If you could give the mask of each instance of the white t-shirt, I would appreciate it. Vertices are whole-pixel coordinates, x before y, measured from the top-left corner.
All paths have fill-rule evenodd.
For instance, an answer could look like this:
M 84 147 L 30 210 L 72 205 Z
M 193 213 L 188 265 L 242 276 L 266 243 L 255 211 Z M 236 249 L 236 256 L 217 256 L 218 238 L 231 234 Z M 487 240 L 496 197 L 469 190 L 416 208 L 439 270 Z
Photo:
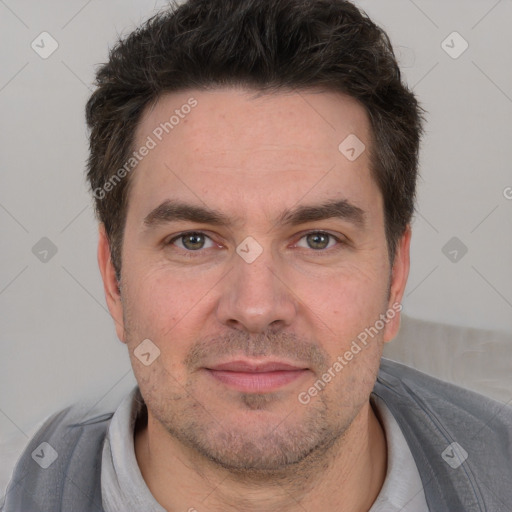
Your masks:
M 112 418 L 102 453 L 102 462 L 101 481 L 103 506 L 106 512 L 125 512 L 129 510 L 143 510 L 147 512 L 165 512 L 164 508 L 155 500 L 144 480 L 137 464 L 134 447 L 134 428 L 141 406 L 137 386 L 123 401 Z M 371 399 L 381 418 L 384 427 L 388 448 L 388 463 L 386 477 L 381 491 L 369 512 L 428 512 L 420 476 L 410 450 L 398 424 L 382 400 L 372 394 Z
M 419 472 L 406 440 L 397 422 L 391 412 L 382 400 L 373 394 L 370 399 L 380 415 L 386 435 L 388 454 L 387 474 L 380 492 L 369 512 L 429 512 Z

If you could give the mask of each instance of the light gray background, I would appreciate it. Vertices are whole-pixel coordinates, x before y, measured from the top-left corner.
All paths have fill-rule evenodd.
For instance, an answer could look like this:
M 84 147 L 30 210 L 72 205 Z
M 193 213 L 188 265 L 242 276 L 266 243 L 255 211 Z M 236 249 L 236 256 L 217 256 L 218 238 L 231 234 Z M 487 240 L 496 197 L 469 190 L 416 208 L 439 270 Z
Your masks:
M 0 0 L 1 65 L 0 69 L 1 151 L 0 221 L 2 237 L 0 256 L 0 439 L 26 438 L 36 422 L 66 405 L 82 399 L 98 410 L 113 407 L 122 393 L 134 384 L 126 348 L 118 340 L 106 308 L 96 260 L 97 230 L 83 174 L 87 151 L 84 105 L 90 93 L 96 64 L 106 61 L 108 49 L 120 34 L 126 34 L 165 3 L 140 0 L 72 0 L 28 1 Z M 363 0 L 357 3 L 387 30 L 397 50 L 406 80 L 415 91 L 429 115 L 422 152 L 418 213 L 414 221 L 411 274 L 403 303 L 407 315 L 447 323 L 512 332 L 512 197 L 512 155 L 512 133 L 511 0 Z M 30 46 L 43 30 L 49 32 L 60 46 L 48 59 L 42 59 Z M 449 56 L 440 45 L 455 30 L 470 44 L 457 60 Z M 41 262 L 31 250 L 42 237 L 48 237 L 59 250 L 48 262 Z M 455 236 L 469 251 L 454 263 L 441 250 Z M 459 43 L 448 38 L 448 43 L 457 50 Z

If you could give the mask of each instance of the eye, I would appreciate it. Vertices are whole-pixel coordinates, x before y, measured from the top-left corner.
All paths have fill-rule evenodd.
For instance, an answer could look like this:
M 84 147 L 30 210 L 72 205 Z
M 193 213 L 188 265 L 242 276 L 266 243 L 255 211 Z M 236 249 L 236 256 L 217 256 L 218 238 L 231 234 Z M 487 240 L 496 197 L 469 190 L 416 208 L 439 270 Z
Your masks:
M 169 245 L 175 245 L 180 248 L 189 251 L 197 251 L 201 249 L 212 248 L 215 244 L 208 236 L 201 232 L 186 232 L 188 233 L 183 233 L 173 238 L 169 241 Z
M 298 247 L 302 247 L 320 251 L 333 247 L 336 243 L 340 243 L 342 241 L 340 239 L 326 232 L 317 231 L 315 232 L 311 232 L 305 235 L 301 238 L 297 244 Z

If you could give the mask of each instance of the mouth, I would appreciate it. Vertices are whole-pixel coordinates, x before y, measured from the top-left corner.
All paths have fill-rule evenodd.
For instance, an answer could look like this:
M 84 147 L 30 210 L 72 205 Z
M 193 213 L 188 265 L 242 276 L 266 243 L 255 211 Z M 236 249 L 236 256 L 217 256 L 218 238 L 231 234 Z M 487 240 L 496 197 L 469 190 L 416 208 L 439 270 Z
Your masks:
M 205 368 L 211 377 L 223 384 L 231 388 L 242 392 L 251 393 L 262 393 L 275 391 L 303 377 L 309 373 L 309 369 L 284 362 L 274 361 L 268 361 L 260 362 L 244 360 L 238 360 L 215 365 Z

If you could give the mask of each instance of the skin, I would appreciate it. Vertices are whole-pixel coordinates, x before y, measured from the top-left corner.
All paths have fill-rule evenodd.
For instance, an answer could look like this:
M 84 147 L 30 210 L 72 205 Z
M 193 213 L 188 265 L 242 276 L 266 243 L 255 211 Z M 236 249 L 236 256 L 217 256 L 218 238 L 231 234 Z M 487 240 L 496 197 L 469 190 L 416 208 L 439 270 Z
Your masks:
M 146 110 L 137 129 L 135 147 L 141 146 L 154 129 L 192 96 L 199 104 L 139 163 L 133 174 L 122 251 L 121 286 L 118 290 L 105 231 L 100 225 L 98 256 L 107 301 L 120 340 L 128 346 L 135 376 L 148 409 L 148 422 L 138 425 L 135 435 L 135 453 L 143 477 L 156 500 L 167 510 L 228 511 L 367 511 L 382 487 L 386 471 L 386 442 L 383 429 L 368 400 L 378 371 L 383 344 L 395 336 L 399 327 L 399 312 L 306 406 L 298 401 L 298 394 L 309 389 L 363 331 L 402 299 L 409 269 L 410 228 L 400 239 L 393 264 L 388 260 L 382 196 L 369 170 L 370 125 L 364 108 L 349 96 L 324 92 L 282 92 L 256 96 L 253 90 L 227 88 L 207 91 L 192 90 L 163 96 L 152 108 Z M 206 368 L 220 362 L 242 358 L 258 362 L 280 359 L 306 369 L 299 377 L 274 391 L 244 392 L 216 380 Z M 143 219 L 166 199 L 217 210 L 228 218 L 227 226 L 179 219 L 147 227 Z M 284 211 L 344 199 L 364 212 L 364 224 L 345 218 L 324 218 L 289 226 L 279 220 Z M 337 148 L 350 133 L 364 142 L 367 149 L 352 163 Z M 133 353 L 143 339 L 151 339 L 161 354 L 147 367 Z M 250 235 L 264 251 L 249 264 L 235 250 Z M 175 238 L 187 231 L 201 232 L 208 237 L 196 239 Z M 337 238 L 321 238 L 322 243 L 308 235 L 321 231 Z

